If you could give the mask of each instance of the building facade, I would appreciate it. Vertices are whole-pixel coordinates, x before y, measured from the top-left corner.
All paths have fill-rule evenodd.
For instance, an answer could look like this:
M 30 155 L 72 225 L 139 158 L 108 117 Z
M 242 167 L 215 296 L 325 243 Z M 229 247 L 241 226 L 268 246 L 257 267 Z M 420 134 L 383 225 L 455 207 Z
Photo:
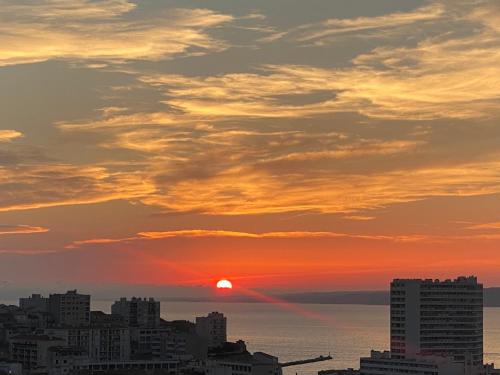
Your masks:
M 49 300 L 48 298 L 43 297 L 39 294 L 32 294 L 32 297 L 22 298 L 19 299 L 19 306 L 22 310 L 38 312 L 48 312 Z
M 78 294 L 76 289 L 63 294 L 53 294 L 49 296 L 49 303 L 48 301 L 49 312 L 52 316 L 56 324 L 62 326 L 88 326 L 90 323 L 90 295 Z
M 384 352 L 372 351 L 370 357 L 360 359 L 360 375 L 448 375 L 464 375 L 464 364 L 454 362 L 452 358 L 429 356 L 422 357 L 416 356 L 413 358 L 396 358 L 392 357 L 390 352 Z
M 22 364 L 20 363 L 14 362 L 0 361 L 0 373 L 5 373 L 11 375 L 22 375 Z
M 126 298 L 122 298 L 114 303 L 111 308 L 112 314 L 114 314 L 122 316 L 126 325 L 134 327 L 158 327 L 160 323 L 160 302 L 156 301 L 152 298 L 147 299 L 145 298 L 138 298 L 134 297 L 128 301 Z
M 90 338 L 89 359 L 97 363 L 101 362 L 120 361 L 129 360 L 131 355 L 130 338 L 130 329 L 123 327 L 94 327 L 90 329 Z
M 9 339 L 9 347 L 11 360 L 21 364 L 24 370 L 28 370 L 32 373 L 46 373 L 50 363 L 49 354 L 49 349 L 54 346 L 59 346 L 64 345 L 64 341 L 60 339 L 54 338 L 44 335 L 19 335 Z
M 418 355 L 427 355 L 450 356 L 456 362 L 464 363 L 471 368 L 481 366 L 483 362 L 483 286 L 477 282 L 476 277 L 460 277 L 454 280 L 424 280 L 418 279 L 408 280 L 396 279 L 391 284 L 391 347 L 392 357 L 396 359 L 412 358 Z
M 199 336 L 207 341 L 209 348 L 216 348 L 222 346 L 227 340 L 227 320 L 225 316 L 221 313 L 217 312 L 210 312 L 207 316 L 203 317 L 196 317 L 196 332 Z
M 70 327 L 64 328 L 56 327 L 54 328 L 48 328 L 44 330 L 44 334 L 52 337 L 56 337 L 63 340 L 67 347 L 77 348 L 85 350 L 88 352 L 90 347 L 90 329 L 87 327 L 76 328 Z
M 236 354 L 227 354 L 209 358 L 206 367 L 206 374 L 209 375 L 282 375 L 282 369 L 279 363 L 278 358 L 261 352 L 256 352 L 253 354 L 246 352 Z

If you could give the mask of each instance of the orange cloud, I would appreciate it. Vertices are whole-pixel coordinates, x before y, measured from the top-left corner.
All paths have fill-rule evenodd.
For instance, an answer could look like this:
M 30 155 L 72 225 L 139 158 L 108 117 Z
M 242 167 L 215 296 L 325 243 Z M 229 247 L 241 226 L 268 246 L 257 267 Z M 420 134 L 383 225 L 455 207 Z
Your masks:
M 29 4 L 19 4 L 16 0 L 3 1 L 0 11 L 0 66 L 5 65 L 40 62 L 52 59 L 87 60 L 96 60 L 108 62 L 120 62 L 131 59 L 146 60 L 159 60 L 186 53 L 204 53 L 208 51 L 220 51 L 227 47 L 225 43 L 210 36 L 205 32 L 209 28 L 232 21 L 233 17 L 204 9 L 169 9 L 144 19 L 137 17 L 126 19 L 122 17 L 135 10 L 136 4 L 123 0 L 102 0 L 98 1 L 80 0 L 70 2 L 59 0 L 45 0 Z
M 179 211 L 197 211 L 221 215 L 234 215 L 304 211 L 314 211 L 327 213 L 351 212 L 418 200 L 434 196 L 469 196 L 499 193 L 500 166 L 497 161 L 481 163 L 473 163 L 447 167 L 432 167 L 372 173 L 364 175 L 354 174 L 335 174 L 331 176 L 320 171 L 298 172 L 276 176 L 271 173 L 248 168 L 240 167 L 224 170 L 211 177 L 204 178 L 202 183 L 196 179 L 185 179 L 168 185 L 168 194 L 163 194 L 160 185 L 156 193 L 145 197 L 142 201 L 147 204 L 155 205 Z
M 338 38 L 339 35 L 354 35 L 368 37 L 375 37 L 386 36 L 388 32 L 395 33 L 402 33 L 402 29 L 427 22 L 441 19 L 445 12 L 445 8 L 443 4 L 436 3 L 436 4 L 427 5 L 408 12 L 398 12 L 380 16 L 370 17 L 362 17 L 342 19 L 330 19 L 316 23 L 302 25 L 286 32 L 275 33 L 263 39 L 263 41 L 275 41 L 279 39 L 285 38 L 300 42 L 313 42 L 317 45 L 322 45 L 330 41 L 330 37 L 334 36 Z
M 38 226 L 20 225 L 0 225 L 0 235 L 10 235 L 27 234 L 44 233 L 49 231 L 49 229 L 42 227 Z
M 488 223 L 476 224 L 469 227 L 467 229 L 477 230 L 490 229 L 500 229 L 500 222 L 490 222 L 492 223 Z
M 318 40 L 332 33 L 349 33 L 386 28 L 387 20 L 410 27 L 427 21 L 436 28 L 458 14 L 477 30 L 434 37 L 419 34 L 415 44 L 409 47 L 382 46 L 356 57 L 350 66 L 332 69 L 287 64 L 263 65 L 258 70 L 201 76 L 142 72 L 135 68 L 122 70 L 136 77 L 142 89 L 145 85 L 164 94 L 163 101 L 152 111 L 132 109 L 125 104 L 102 106 L 100 118 L 57 123 L 63 131 L 90 131 L 103 137 L 96 145 L 105 148 L 119 148 L 147 155 L 138 165 L 124 163 L 116 167 L 54 165 L 43 167 L 26 166 L 18 170 L 0 169 L 0 183 L 16 177 L 23 188 L 0 202 L 0 209 L 7 210 L 96 202 L 117 199 L 138 200 L 146 204 L 177 211 L 193 211 L 219 215 L 234 215 L 310 211 L 357 216 L 359 211 L 439 196 L 468 196 L 499 193 L 499 155 L 488 154 L 473 162 L 438 163 L 380 166 L 381 157 L 406 156 L 432 148 L 428 134 L 371 138 L 331 131 L 309 133 L 310 124 L 334 113 L 354 112 L 373 118 L 406 120 L 481 119 L 497 116 L 500 93 L 499 36 L 494 24 L 496 10 L 452 13 L 446 12 L 453 4 L 439 3 L 410 12 L 345 20 L 326 20 L 319 28 L 308 26 L 301 29 L 312 40 Z M 85 0 L 69 5 L 63 2 L 46 0 L 41 7 L 17 9 L 32 28 L 38 18 L 48 23 L 48 34 L 62 26 L 53 21 L 70 18 L 77 28 L 95 28 L 92 23 L 83 26 L 73 18 L 99 19 L 103 27 L 82 34 L 100 41 L 92 51 L 72 44 L 74 38 L 82 38 L 80 30 L 68 36 L 67 43 L 80 52 L 65 51 L 67 45 L 54 43 L 53 55 L 41 53 L 28 42 L 4 47 L 15 54 L 18 48 L 30 48 L 40 59 L 61 58 L 86 59 L 108 54 L 104 59 L 163 59 L 197 45 L 188 39 L 191 32 L 207 42 L 204 49 L 217 48 L 218 42 L 208 37 L 206 29 L 232 21 L 232 17 L 204 9 L 173 9 L 164 20 L 155 18 L 147 25 L 140 19 L 126 23 L 122 18 L 136 7 L 125 1 L 101 0 L 87 9 Z M 49 184 L 53 177 L 64 182 L 62 191 L 51 190 Z M 363 171 L 346 167 L 351 160 L 365 162 Z M 297 125 L 277 126 L 282 119 L 303 121 Z M 249 122 L 258 119 L 259 130 L 250 129 Z M 74 180 L 88 184 L 89 189 L 79 189 Z M 102 37 L 104 32 L 124 43 Z M 118 89 L 133 91 L 136 87 L 132 85 Z M 37 191 L 51 192 L 37 197 Z M 182 45 L 170 49 L 170 43 Z M 17 30 L 26 37 L 22 27 Z
M 152 232 L 140 232 L 135 236 L 115 239 L 103 238 L 75 241 L 65 247 L 70 249 L 88 245 L 103 245 L 143 240 L 155 240 L 173 238 L 236 238 L 259 239 L 289 239 L 312 238 L 350 238 L 370 240 L 376 240 L 402 242 L 414 242 L 428 239 L 428 236 L 422 235 L 393 235 L 370 235 L 327 232 L 301 231 L 277 232 L 254 233 L 222 230 L 210 230 L 197 229 L 193 230 L 158 231 Z
M 152 193 L 155 189 L 142 174 L 135 172 L 128 173 L 112 171 L 104 167 L 90 166 L 75 166 L 64 164 L 49 164 L 45 165 L 21 165 L 13 167 L 0 167 L 0 189 L 3 193 L 0 199 L 0 211 L 20 210 L 67 205 L 84 204 L 102 202 L 118 199 L 135 199 Z M 17 181 L 14 186 L 11 181 Z
M 0 142 L 9 142 L 13 140 L 14 139 L 22 137 L 23 135 L 22 133 L 15 130 L 0 130 Z
M 68 249 L 72 249 L 84 246 L 97 245 L 104 245 L 139 241 L 160 240 L 174 238 L 230 238 L 253 239 L 339 239 L 345 238 L 372 241 L 384 241 L 404 243 L 412 243 L 416 242 L 431 243 L 441 243 L 468 240 L 478 240 L 495 241 L 500 239 L 500 234 L 458 235 L 405 234 L 399 235 L 395 235 L 348 233 L 344 233 L 320 231 L 290 231 L 257 233 L 236 231 L 220 230 L 191 229 L 191 230 L 156 231 L 146 232 L 139 232 L 135 236 L 120 238 L 101 238 L 75 241 L 65 247 Z

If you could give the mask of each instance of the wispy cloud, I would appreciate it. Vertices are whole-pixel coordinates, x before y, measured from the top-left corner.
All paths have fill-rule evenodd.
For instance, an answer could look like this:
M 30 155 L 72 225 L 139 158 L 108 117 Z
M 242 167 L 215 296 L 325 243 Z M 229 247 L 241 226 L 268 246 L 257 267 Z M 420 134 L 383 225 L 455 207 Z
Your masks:
M 286 118 L 309 117 L 340 112 L 355 112 L 371 118 L 414 120 L 487 118 L 498 114 L 499 82 L 500 73 L 497 61 L 500 51 L 492 41 L 473 37 L 467 39 L 440 41 L 426 41 L 413 48 L 379 48 L 369 53 L 357 57 L 352 68 L 331 70 L 306 66 L 276 65 L 262 67 L 262 74 L 248 73 L 230 74 L 212 77 L 194 77 L 170 75 L 143 76 L 141 80 L 152 85 L 165 88 L 165 104 L 183 111 L 184 117 L 193 121 L 238 118 Z M 303 99 L 292 105 L 286 101 L 291 93 Z M 172 118 L 172 114 L 164 113 L 163 118 Z M 318 95 L 329 91 L 330 96 Z
M 296 171 L 275 175 L 267 171 L 238 167 L 228 169 L 202 180 L 194 179 L 184 179 L 165 187 L 165 194 L 152 194 L 143 199 L 143 203 L 161 206 L 173 210 L 201 211 L 212 214 L 233 215 L 305 211 L 314 211 L 328 213 L 343 213 L 376 208 L 398 203 L 410 202 L 436 196 L 469 196 L 499 193 L 499 162 L 490 162 L 444 167 L 433 167 L 365 174 L 328 174 L 321 170 L 313 171 Z M 158 193 L 163 191 L 159 186 Z
M 217 13 L 207 9 L 167 9 L 158 13 L 145 16 L 124 17 L 136 9 L 136 4 L 123 0 L 103 0 L 97 1 L 83 0 L 71 1 L 53 0 L 33 1 L 1 0 L 0 5 L 0 66 L 5 65 L 40 62 L 52 59 L 91 60 L 107 62 L 121 62 L 129 60 L 153 60 L 166 59 L 179 54 L 218 51 L 227 47 L 224 42 L 211 37 L 207 32 L 209 28 L 232 21 L 232 16 Z
M 498 115 L 499 81 L 500 30 L 494 25 L 500 10 L 488 2 L 480 2 L 472 6 L 459 2 L 444 2 L 426 6 L 411 12 L 343 20 L 327 20 L 320 24 L 319 30 L 311 31 L 311 24 L 301 27 L 303 40 L 320 40 L 323 36 L 346 32 L 357 33 L 368 30 L 385 30 L 389 28 L 401 31 L 403 25 L 409 28 L 403 32 L 415 39 L 410 43 L 400 35 L 398 45 L 384 45 L 383 37 L 379 46 L 354 58 L 350 67 L 327 69 L 310 66 L 285 64 L 263 65 L 256 73 L 243 72 L 212 76 L 186 76 L 167 74 L 150 74 L 140 77 L 141 81 L 165 90 L 165 104 L 182 111 L 186 120 L 248 118 L 306 117 L 337 112 L 355 112 L 371 118 L 427 120 L 446 118 L 462 119 L 485 118 Z M 295 96 L 308 96 L 291 105 L 286 98 L 291 92 Z M 172 113 L 154 116 L 172 120 Z M 433 29 L 431 35 L 421 30 Z M 331 93 L 325 97 L 318 94 Z
M 489 223 L 474 224 L 474 225 L 468 227 L 467 229 L 476 230 L 489 230 L 491 229 L 496 230 L 500 229 L 500 222 L 491 222 Z
M 397 235 L 393 234 L 372 234 L 348 233 L 321 231 L 300 231 L 268 232 L 258 233 L 222 230 L 213 230 L 195 229 L 193 230 L 185 230 L 142 232 L 138 233 L 134 236 L 121 238 L 102 238 L 74 241 L 66 246 L 67 249 L 73 249 L 88 246 L 102 246 L 139 241 L 143 241 L 162 240 L 176 238 L 229 238 L 252 239 L 256 240 L 263 239 L 343 239 L 347 238 L 352 239 L 372 241 L 384 241 L 404 243 L 424 242 L 427 243 L 440 243 L 451 242 L 459 240 L 472 240 L 495 241 L 500 239 L 500 234 L 458 235 L 407 234 L 401 234 Z
M 13 140 L 14 139 L 22 137 L 24 135 L 20 132 L 15 130 L 0 130 L 0 142 L 9 142 Z
M 343 217 L 344 219 L 358 221 L 370 221 L 375 219 L 377 217 L 372 216 L 362 215 L 347 215 Z
M 13 12 L 14 18 L 25 19 L 26 17 L 35 15 L 41 19 L 47 20 L 64 18 L 77 19 L 88 19 L 92 20 L 101 19 L 111 19 L 129 12 L 135 8 L 135 4 L 127 0 L 99 0 L 95 1 L 87 0 L 74 0 L 70 2 L 63 0 L 44 0 L 40 1 L 28 0 L 19 0 L 15 1 L 7 0 L 2 0 L 0 4 L 3 7 L 8 7 L 8 10 Z
M 22 225 L 1 225 L 0 223 L 0 236 L 7 235 L 31 234 L 40 233 L 44 233 L 49 231 L 49 229 L 47 228 L 42 227 L 38 226 Z
M 385 119 L 404 121 L 424 120 L 431 128 L 435 119 L 451 119 L 474 121 L 497 116 L 500 95 L 499 36 L 494 22 L 497 7 L 487 8 L 483 1 L 471 12 L 465 13 L 463 3 L 448 2 L 424 7 L 410 12 L 352 19 L 325 21 L 321 27 L 331 26 L 328 32 L 355 32 L 384 28 L 388 20 L 410 27 L 426 21 L 439 31 L 431 37 L 422 34 L 414 41 L 401 40 L 406 46 L 382 46 L 361 54 L 343 68 L 327 68 L 310 65 L 264 64 L 257 68 L 222 74 L 181 74 L 125 69 L 141 86 L 164 95 L 161 102 L 149 107 L 155 109 L 134 108 L 133 102 L 116 100 L 103 104 L 97 118 L 58 122 L 57 127 L 66 133 L 72 131 L 90 132 L 97 138 L 95 146 L 140 155 L 140 163 L 112 168 L 97 166 L 56 166 L 20 168 L 15 172 L 20 178 L 19 187 L 1 204 L 4 210 L 117 199 L 138 200 L 146 204 L 175 211 L 230 215 L 307 211 L 358 215 L 358 211 L 440 196 L 470 196 L 500 192 L 498 155 L 486 152 L 473 161 L 433 159 L 432 131 L 388 133 L 374 136 L 375 128 L 367 131 L 368 137 L 361 135 L 364 130 L 353 125 L 347 130 L 337 131 L 344 113 L 362 115 L 362 120 Z M 146 24 L 142 18 L 124 21 L 122 15 L 135 11 L 124 1 L 94 3 L 113 8 L 102 28 L 113 27 L 112 37 L 124 37 L 126 41 L 105 49 L 114 60 L 116 45 L 140 44 L 127 58 L 166 58 L 170 44 L 143 38 L 161 38 L 163 32 L 179 31 L 179 40 L 170 34 L 165 38 L 180 44 L 182 52 L 195 44 L 184 41 L 186 28 L 208 39 L 207 28 L 231 22 L 232 17 L 204 9 L 169 9 L 165 17 Z M 30 22 L 38 17 L 49 19 L 47 29 L 64 27 L 49 21 L 59 13 L 73 12 L 73 6 L 66 9 L 62 3 L 47 1 L 44 10 L 23 8 L 15 22 Z M 48 191 L 49 171 L 60 174 L 69 190 L 37 197 L 36 191 Z M 463 19 L 471 28 L 442 34 L 442 27 L 451 19 Z M 396 158 L 414 157 L 409 165 L 398 164 Z M 79 190 L 72 182 L 81 180 L 91 188 Z M 78 45 L 79 54 L 98 53 L 99 45 L 90 52 Z M 105 17 L 100 13 L 89 9 L 88 19 Z M 14 170 L 4 169 L 4 181 L 14 176 Z M 136 87 L 126 86 L 126 94 L 133 97 Z M 427 156 L 427 162 L 417 161 L 416 154 Z M 153 29 L 160 21 L 161 31 Z M 381 163 L 383 157 L 392 162 Z M 311 34 L 317 40 L 321 35 Z
M 95 203 L 118 199 L 133 199 L 142 197 L 154 191 L 154 187 L 138 172 L 129 173 L 112 171 L 104 167 L 86 166 L 75 166 L 64 164 L 49 164 L 45 165 L 17 165 L 13 167 L 0 167 L 0 189 L 2 193 L 0 200 L 0 211 L 6 211 L 30 209 L 66 205 Z
M 408 235 L 394 236 L 353 234 L 330 232 L 298 231 L 282 232 L 272 232 L 256 233 L 221 230 L 210 230 L 196 229 L 194 230 L 160 231 L 150 232 L 140 232 L 135 236 L 115 239 L 103 238 L 75 241 L 65 247 L 69 249 L 85 246 L 98 245 L 104 245 L 146 240 L 157 240 L 173 238 L 235 238 L 258 239 L 290 239 L 313 238 L 353 238 L 371 240 L 377 240 L 403 242 L 412 242 L 424 239 L 427 236 L 417 235 Z
M 442 4 L 436 3 L 421 7 L 409 12 L 398 12 L 380 16 L 370 17 L 364 17 L 341 19 L 332 18 L 317 23 L 305 24 L 288 31 L 275 33 L 263 39 L 265 41 L 274 41 L 284 38 L 298 42 L 313 42 L 318 45 L 326 44 L 332 36 L 347 35 L 380 37 L 380 34 L 387 35 L 388 31 L 396 32 L 401 34 L 406 27 L 424 23 L 428 21 L 433 21 L 441 18 L 445 12 L 445 8 Z
M 417 149 L 417 147 L 423 144 L 423 141 L 403 141 L 399 140 L 393 141 L 376 141 L 365 140 L 358 143 L 353 143 L 340 146 L 336 149 L 325 151 L 318 151 L 296 152 L 288 154 L 269 160 L 265 160 L 264 163 L 268 162 L 285 161 L 315 160 L 322 159 L 338 159 L 378 155 L 389 155 L 408 152 Z

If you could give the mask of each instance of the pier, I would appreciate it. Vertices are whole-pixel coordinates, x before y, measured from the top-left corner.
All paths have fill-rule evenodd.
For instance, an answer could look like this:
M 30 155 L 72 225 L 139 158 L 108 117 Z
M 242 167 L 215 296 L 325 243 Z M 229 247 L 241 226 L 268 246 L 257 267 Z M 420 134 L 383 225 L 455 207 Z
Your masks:
M 282 367 L 287 367 L 301 365 L 311 363 L 326 361 L 331 360 L 334 358 L 329 354 L 328 356 L 324 356 L 322 355 L 318 357 L 309 359 L 300 360 L 282 363 L 280 363 L 281 368 Z

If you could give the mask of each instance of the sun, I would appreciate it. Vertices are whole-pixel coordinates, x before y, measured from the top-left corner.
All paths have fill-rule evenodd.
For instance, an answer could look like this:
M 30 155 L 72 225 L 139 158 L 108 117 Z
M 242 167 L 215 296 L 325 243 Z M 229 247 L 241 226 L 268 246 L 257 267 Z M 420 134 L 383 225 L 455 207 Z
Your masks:
M 232 289 L 233 287 L 232 282 L 226 279 L 222 279 L 217 282 L 216 287 L 219 289 Z

